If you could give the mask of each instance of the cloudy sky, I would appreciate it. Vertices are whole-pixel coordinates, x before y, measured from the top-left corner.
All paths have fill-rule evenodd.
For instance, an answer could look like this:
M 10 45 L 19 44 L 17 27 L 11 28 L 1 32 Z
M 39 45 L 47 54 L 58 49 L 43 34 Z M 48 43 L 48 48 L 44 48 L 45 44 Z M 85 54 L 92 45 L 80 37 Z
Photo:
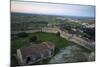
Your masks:
M 95 6 L 78 5 L 64 4 L 58 4 L 44 3 L 31 2 L 27 2 L 15 1 L 11 1 L 11 12 L 27 13 L 36 14 L 40 14 L 55 15 L 64 15 L 69 16 L 67 15 L 72 16 L 79 16 L 94 17 L 95 15 Z

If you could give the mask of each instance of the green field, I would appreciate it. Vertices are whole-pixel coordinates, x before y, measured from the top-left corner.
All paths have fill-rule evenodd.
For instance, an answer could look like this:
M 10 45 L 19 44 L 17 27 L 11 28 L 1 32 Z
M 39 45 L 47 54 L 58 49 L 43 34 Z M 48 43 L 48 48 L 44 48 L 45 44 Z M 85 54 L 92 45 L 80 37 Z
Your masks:
M 37 33 L 32 33 L 28 34 L 28 36 L 23 38 L 21 37 L 17 37 L 13 39 L 12 38 L 11 45 L 11 49 L 12 53 L 11 51 L 12 59 L 12 64 L 16 65 L 17 63 L 17 61 L 14 56 L 13 58 L 13 55 L 16 55 L 16 50 L 19 48 L 29 46 L 31 45 L 29 45 L 30 41 L 29 40 L 31 36 L 37 36 L 37 42 L 35 43 L 40 43 L 45 41 L 45 42 L 49 41 L 53 43 L 54 43 L 56 48 L 55 49 L 55 55 L 58 51 L 59 53 L 59 50 L 68 46 L 71 46 L 76 45 L 81 48 L 83 48 L 79 51 L 86 52 L 90 52 L 90 51 L 80 46 L 79 46 L 75 43 L 69 41 L 61 37 L 56 34 L 52 33 L 40 32 L 35 32 Z

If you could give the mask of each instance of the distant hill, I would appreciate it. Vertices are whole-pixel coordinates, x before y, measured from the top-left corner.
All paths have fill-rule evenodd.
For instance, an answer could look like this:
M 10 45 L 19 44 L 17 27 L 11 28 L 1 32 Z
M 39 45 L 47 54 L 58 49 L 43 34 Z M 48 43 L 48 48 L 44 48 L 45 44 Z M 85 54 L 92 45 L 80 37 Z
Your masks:
M 95 17 L 89 17 L 77 16 L 66 16 L 58 15 L 60 16 L 56 15 L 52 15 L 40 14 L 33 14 L 25 13 L 21 13 L 11 12 L 12 17 L 14 15 L 18 16 L 22 15 L 27 16 L 38 16 L 36 15 L 41 16 L 49 16 L 53 17 L 51 16 L 56 17 L 63 17 L 75 19 L 95 19 Z

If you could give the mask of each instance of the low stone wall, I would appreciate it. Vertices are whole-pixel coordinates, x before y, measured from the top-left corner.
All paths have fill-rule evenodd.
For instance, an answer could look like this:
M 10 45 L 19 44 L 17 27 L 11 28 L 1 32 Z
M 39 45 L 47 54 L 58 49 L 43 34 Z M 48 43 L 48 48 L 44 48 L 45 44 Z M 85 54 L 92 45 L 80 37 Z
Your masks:
M 60 32 L 60 36 L 66 39 L 67 40 L 74 42 L 90 50 L 95 49 L 95 42 L 89 42 L 75 35 L 70 34 L 67 32 L 63 31 L 56 27 L 54 28 L 52 28 L 45 27 L 40 29 L 35 30 L 21 31 L 13 31 L 12 34 L 17 34 L 21 32 L 29 33 L 38 32 L 44 32 L 55 33 Z
M 95 43 L 94 42 L 90 42 L 83 39 L 75 35 L 70 34 L 67 32 L 63 31 L 58 28 L 46 28 L 42 29 L 42 32 L 46 32 L 55 33 L 60 32 L 60 36 L 66 39 L 67 40 L 73 41 L 74 42 L 90 50 L 95 49 Z

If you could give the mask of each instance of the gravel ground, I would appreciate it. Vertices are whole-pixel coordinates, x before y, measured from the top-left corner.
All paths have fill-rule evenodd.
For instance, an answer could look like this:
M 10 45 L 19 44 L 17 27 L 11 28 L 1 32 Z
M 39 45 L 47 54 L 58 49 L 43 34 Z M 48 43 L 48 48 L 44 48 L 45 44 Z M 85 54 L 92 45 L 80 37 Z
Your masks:
M 88 59 L 89 53 L 85 52 L 82 52 L 81 49 L 82 48 L 80 48 L 75 45 L 73 46 L 69 46 L 65 48 L 60 50 L 60 52 L 53 57 L 50 61 L 49 63 L 66 63 L 77 62 L 81 62 L 88 61 Z

